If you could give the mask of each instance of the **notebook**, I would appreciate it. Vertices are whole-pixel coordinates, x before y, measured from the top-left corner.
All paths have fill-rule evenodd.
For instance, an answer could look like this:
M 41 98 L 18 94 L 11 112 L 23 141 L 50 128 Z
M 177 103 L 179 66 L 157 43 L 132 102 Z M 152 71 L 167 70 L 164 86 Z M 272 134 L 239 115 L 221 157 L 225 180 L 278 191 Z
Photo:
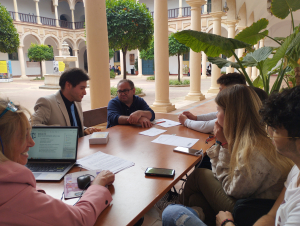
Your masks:
M 35 143 L 35 145 L 29 149 L 28 163 L 26 165 L 33 173 L 36 180 L 59 181 L 72 167 L 76 163 L 77 157 L 78 131 L 78 127 L 58 127 L 46 126 L 44 127 L 32 127 L 31 135 Z

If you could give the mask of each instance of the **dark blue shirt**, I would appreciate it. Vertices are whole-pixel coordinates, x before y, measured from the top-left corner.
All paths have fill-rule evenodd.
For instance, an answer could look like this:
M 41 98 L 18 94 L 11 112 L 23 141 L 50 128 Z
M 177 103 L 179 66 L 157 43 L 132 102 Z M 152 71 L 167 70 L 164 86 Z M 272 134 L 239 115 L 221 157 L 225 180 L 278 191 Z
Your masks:
M 132 113 L 138 110 L 149 111 L 151 112 L 152 116 L 150 120 L 151 121 L 155 119 L 155 114 L 154 112 L 148 105 L 144 100 L 144 99 L 134 95 L 133 98 L 133 102 L 129 108 L 127 105 L 120 101 L 118 97 L 116 97 L 109 102 L 107 110 L 107 128 L 109 128 L 119 124 L 118 122 L 118 118 L 122 115 L 124 116 L 128 116 Z

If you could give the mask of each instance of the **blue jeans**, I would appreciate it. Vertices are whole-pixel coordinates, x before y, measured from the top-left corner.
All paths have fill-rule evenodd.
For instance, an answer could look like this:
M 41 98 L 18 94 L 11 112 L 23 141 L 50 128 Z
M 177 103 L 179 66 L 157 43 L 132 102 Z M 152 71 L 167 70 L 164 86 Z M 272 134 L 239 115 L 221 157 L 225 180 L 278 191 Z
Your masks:
M 162 216 L 162 225 L 165 226 L 206 226 L 199 218 L 196 212 L 192 209 L 191 208 L 176 204 L 171 204 L 163 211 Z

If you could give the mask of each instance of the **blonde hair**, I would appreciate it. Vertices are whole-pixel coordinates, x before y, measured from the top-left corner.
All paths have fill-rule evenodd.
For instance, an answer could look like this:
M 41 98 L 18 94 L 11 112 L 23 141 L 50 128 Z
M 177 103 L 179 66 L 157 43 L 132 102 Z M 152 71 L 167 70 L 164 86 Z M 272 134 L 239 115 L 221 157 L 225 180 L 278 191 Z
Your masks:
M 0 134 L 4 150 L 4 154 L 3 155 L 2 145 L 0 145 L 0 162 L 4 162 L 10 160 L 14 161 L 13 160 L 12 145 L 13 147 L 14 142 L 25 142 L 26 136 L 27 131 L 29 123 L 28 119 L 26 115 L 27 113 L 30 117 L 30 112 L 26 109 L 18 105 L 15 105 L 17 109 L 16 113 L 10 110 L 9 110 L 4 114 L 1 116 L 0 121 Z M 10 102 L 7 98 L 7 100 L 0 98 L 0 114 L 5 110 Z M 15 135 L 18 130 L 20 130 L 22 140 L 15 140 Z
M 224 109 L 224 122 L 223 127 L 224 135 L 228 143 L 228 149 L 231 154 L 229 176 L 232 178 L 235 168 L 240 166 L 240 160 L 246 168 L 248 175 L 251 176 L 249 164 L 250 165 L 249 160 L 253 150 L 257 150 L 277 169 L 281 171 L 282 175 L 287 176 L 293 164 L 291 160 L 279 154 L 272 142 L 267 136 L 265 129 L 265 125 L 261 122 L 261 118 L 259 114 L 259 110 L 263 104 L 254 90 L 244 85 L 234 85 L 223 90 L 219 93 L 215 100 L 220 107 Z

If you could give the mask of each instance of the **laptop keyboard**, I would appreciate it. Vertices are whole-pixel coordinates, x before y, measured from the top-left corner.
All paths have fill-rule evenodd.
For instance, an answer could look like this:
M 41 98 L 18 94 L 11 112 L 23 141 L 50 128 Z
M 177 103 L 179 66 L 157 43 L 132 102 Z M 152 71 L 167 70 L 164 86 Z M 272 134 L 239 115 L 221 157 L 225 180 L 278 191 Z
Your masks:
M 33 172 L 62 172 L 71 164 L 69 163 L 27 163 L 26 166 L 29 169 Z

